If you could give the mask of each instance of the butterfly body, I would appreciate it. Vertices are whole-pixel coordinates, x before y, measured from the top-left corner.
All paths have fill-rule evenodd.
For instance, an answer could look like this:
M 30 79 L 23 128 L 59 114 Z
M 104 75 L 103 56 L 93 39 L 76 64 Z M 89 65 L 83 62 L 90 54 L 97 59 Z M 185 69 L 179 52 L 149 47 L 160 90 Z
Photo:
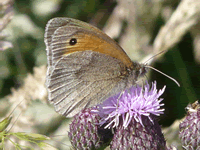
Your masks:
M 145 65 L 140 64 L 136 62 L 132 62 L 122 48 L 113 40 L 104 33 L 95 27 L 81 21 L 69 18 L 54 18 L 47 23 L 45 34 L 45 41 L 47 53 L 48 65 L 46 85 L 48 90 L 48 98 L 50 102 L 54 104 L 55 110 L 61 114 L 68 117 L 72 117 L 82 109 L 96 105 L 102 102 L 107 98 L 116 94 L 135 84 L 138 78 L 146 73 Z

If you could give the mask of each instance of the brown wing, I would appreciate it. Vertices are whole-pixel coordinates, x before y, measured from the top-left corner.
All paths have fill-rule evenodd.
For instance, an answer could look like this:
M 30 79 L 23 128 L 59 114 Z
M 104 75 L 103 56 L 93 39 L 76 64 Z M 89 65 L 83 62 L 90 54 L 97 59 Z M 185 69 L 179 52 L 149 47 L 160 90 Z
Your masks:
M 51 75 L 50 74 L 49 81 L 48 89 L 49 95 L 49 99 L 54 105 L 56 111 L 65 116 L 70 117 L 74 116 L 77 113 L 84 108 L 96 105 L 100 103 L 112 95 L 118 93 L 123 90 L 126 86 L 126 76 L 121 76 L 121 72 L 126 71 L 124 66 L 121 62 L 114 58 L 97 52 L 91 51 L 84 51 L 80 52 L 73 53 L 63 57 L 56 63 Z
M 47 24 L 45 32 L 45 37 L 44 35 L 46 47 L 48 59 L 48 72 L 50 72 L 51 68 L 56 61 L 56 58 L 54 61 L 53 58 L 56 52 L 57 57 L 60 53 L 60 57 L 62 54 L 64 48 L 65 54 L 68 54 L 75 51 L 94 50 L 107 55 L 111 56 L 120 60 L 128 67 L 132 68 L 132 62 L 130 59 L 121 47 L 112 39 L 100 30 L 97 28 L 91 25 L 81 21 L 75 19 L 67 18 L 55 18 L 50 20 Z M 80 36 L 79 40 L 77 45 L 70 47 L 68 46 L 69 40 L 73 37 L 77 38 L 75 37 Z M 61 41 L 57 43 L 59 48 L 62 47 L 63 49 L 57 50 L 59 49 L 55 50 L 51 45 L 52 45 L 52 38 L 57 38 Z M 55 44 L 55 48 L 57 48 L 56 46 Z M 59 45 L 62 44 L 62 46 Z
M 119 45 L 98 29 L 86 23 L 72 19 L 66 18 L 56 18 L 49 21 L 46 28 L 45 41 L 47 48 L 48 63 L 47 80 L 46 84 L 47 84 L 49 96 L 49 100 L 54 104 L 56 111 L 68 117 L 73 116 L 83 108 L 98 104 L 110 96 L 119 92 L 126 87 L 127 77 L 128 75 L 127 68 L 131 68 L 133 64 L 129 58 Z M 69 44 L 71 39 L 77 39 L 77 43 L 74 45 Z

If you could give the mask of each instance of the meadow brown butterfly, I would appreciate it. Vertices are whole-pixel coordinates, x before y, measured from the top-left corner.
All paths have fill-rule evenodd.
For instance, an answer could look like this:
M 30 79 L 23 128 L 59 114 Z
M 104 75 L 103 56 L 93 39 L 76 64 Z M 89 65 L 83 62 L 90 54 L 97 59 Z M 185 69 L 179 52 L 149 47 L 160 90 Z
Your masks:
M 48 100 L 53 103 L 56 111 L 67 117 L 72 117 L 84 108 L 93 106 L 98 104 L 110 97 L 136 84 L 138 77 L 142 76 L 147 72 L 147 68 L 145 65 L 130 61 L 131 60 L 120 46 L 112 39 L 96 27 L 78 20 L 69 18 L 53 18 L 47 23 L 44 37 L 46 46 L 48 65 L 46 84 L 48 92 Z

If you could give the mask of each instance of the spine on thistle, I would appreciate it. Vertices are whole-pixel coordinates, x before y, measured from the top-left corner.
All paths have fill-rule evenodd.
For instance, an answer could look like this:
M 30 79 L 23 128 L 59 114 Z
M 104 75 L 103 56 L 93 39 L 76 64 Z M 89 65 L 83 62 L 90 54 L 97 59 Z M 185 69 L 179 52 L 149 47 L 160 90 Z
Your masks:
M 187 114 L 183 121 L 180 123 L 179 128 L 179 136 L 182 142 L 182 146 L 184 149 L 191 150 L 199 150 L 200 148 L 200 105 L 198 101 L 197 101 L 192 104 L 190 104 L 186 107 L 187 111 Z

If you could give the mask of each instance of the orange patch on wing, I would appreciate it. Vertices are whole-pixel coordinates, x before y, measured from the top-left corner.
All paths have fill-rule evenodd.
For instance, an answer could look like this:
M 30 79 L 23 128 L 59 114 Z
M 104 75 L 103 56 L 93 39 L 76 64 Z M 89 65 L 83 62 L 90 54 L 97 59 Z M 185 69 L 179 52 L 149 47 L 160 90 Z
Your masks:
M 132 66 L 132 62 L 125 52 L 123 50 L 119 49 L 121 47 L 116 46 L 116 42 L 115 44 L 114 42 L 110 43 L 103 39 L 93 34 L 85 34 L 84 32 L 80 32 L 78 33 L 73 35 L 67 42 L 67 47 L 66 45 L 67 51 L 62 55 L 67 55 L 74 52 L 81 51 L 89 50 L 97 52 L 111 56 L 120 60 L 128 67 L 130 67 Z M 71 39 L 73 38 L 77 39 L 77 43 L 74 45 L 70 45 L 70 39 Z

